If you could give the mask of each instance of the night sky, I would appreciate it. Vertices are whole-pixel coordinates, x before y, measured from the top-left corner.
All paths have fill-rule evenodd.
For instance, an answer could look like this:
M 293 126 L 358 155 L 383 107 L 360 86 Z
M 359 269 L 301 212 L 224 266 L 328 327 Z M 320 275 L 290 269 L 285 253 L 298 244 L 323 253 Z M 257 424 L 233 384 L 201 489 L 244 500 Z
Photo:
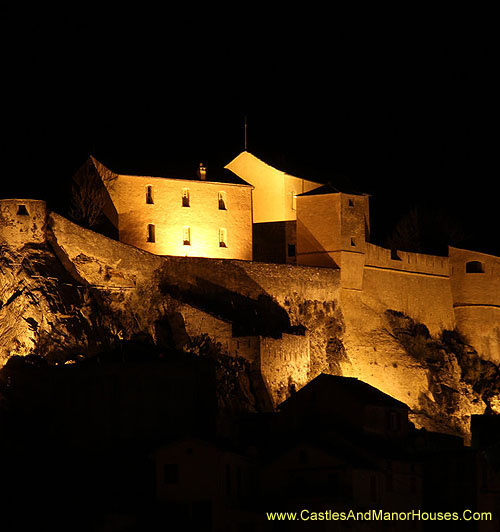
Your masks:
M 0 197 L 28 197 L 46 199 L 52 209 L 65 214 L 70 177 L 91 153 L 113 170 L 131 173 L 163 175 L 192 175 L 200 161 L 216 172 L 244 148 L 244 116 L 248 124 L 248 150 L 279 168 L 304 178 L 336 184 L 350 183 L 371 196 L 373 235 L 382 241 L 400 217 L 417 204 L 445 211 L 464 228 L 463 246 L 500 255 L 497 206 L 498 178 L 496 164 L 498 109 L 497 58 L 486 14 L 478 21 L 467 14 L 447 13 L 445 17 L 420 13 L 377 13 L 377 23 L 368 12 L 347 18 L 340 14 L 264 11 L 247 8 L 243 11 L 224 11 L 225 19 L 200 12 L 131 13 L 111 16 L 84 10 L 70 14 L 42 11 L 25 15 L 9 13 L 2 22 L 3 84 L 7 94 L 3 101 L 3 173 Z

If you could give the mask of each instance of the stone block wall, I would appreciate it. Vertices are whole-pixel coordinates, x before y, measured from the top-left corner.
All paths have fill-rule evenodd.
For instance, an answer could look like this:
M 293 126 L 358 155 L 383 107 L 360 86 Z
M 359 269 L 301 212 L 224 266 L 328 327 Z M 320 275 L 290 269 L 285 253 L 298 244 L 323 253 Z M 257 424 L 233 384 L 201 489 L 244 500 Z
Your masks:
M 0 202 L 0 244 L 5 244 L 14 247 L 19 247 L 29 243 L 41 243 L 45 241 L 45 229 L 47 214 L 45 202 L 41 200 L 21 199 L 2 199 Z
M 500 364 L 500 258 L 486 254 L 450 247 L 449 250 L 452 294 L 454 310 L 458 329 L 483 357 L 496 363 Z
M 204 181 L 138 176 L 117 175 L 109 190 L 111 199 L 117 211 L 119 235 L 120 241 L 159 255 L 168 255 L 225 258 L 252 260 L 252 203 L 250 186 Z

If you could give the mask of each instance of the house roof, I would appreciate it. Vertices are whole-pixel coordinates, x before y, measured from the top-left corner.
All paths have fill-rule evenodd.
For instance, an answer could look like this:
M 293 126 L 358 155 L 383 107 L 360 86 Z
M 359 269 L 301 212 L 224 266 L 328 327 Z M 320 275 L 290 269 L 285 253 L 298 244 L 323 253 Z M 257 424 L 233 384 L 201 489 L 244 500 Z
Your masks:
M 96 162 L 107 168 L 115 174 L 120 175 L 143 177 L 148 177 L 162 179 L 171 179 L 195 181 L 199 182 L 201 181 L 197 174 L 197 167 L 178 167 L 171 171 L 164 171 L 149 167 L 138 168 L 137 165 L 131 164 L 119 166 L 114 166 L 112 170 L 107 164 L 105 164 L 91 156 L 89 160 Z M 228 169 L 208 166 L 206 170 L 206 177 L 204 182 L 233 184 L 252 187 L 252 185 L 248 183 L 232 172 Z
M 341 193 L 356 195 L 361 195 L 366 196 L 367 194 L 353 190 L 351 187 L 346 187 L 338 188 L 330 183 L 328 183 L 320 187 L 301 194 L 296 195 L 299 197 L 304 196 L 323 195 Z
M 404 403 L 398 400 L 365 382 L 353 377 L 348 377 L 338 376 L 322 373 L 297 392 L 284 401 L 280 406 L 294 402 L 301 397 L 301 393 L 305 396 L 305 391 L 313 388 L 322 387 L 327 389 L 336 387 L 348 395 L 355 397 L 361 402 L 374 406 L 380 406 L 390 408 L 395 408 L 409 410 L 409 407 Z
M 309 161 L 301 164 L 289 158 L 281 157 L 271 153 L 257 153 L 252 150 L 252 155 L 267 165 L 288 175 L 302 178 L 319 184 L 323 184 L 326 188 L 321 192 L 317 192 L 324 187 L 321 187 L 313 191 L 318 194 L 335 193 L 343 192 L 343 193 L 359 195 L 368 195 L 359 191 L 352 177 L 347 176 L 339 173 L 334 173 L 328 168 L 318 168 L 311 170 L 314 166 L 314 161 Z M 302 195 L 312 195 L 312 191 Z

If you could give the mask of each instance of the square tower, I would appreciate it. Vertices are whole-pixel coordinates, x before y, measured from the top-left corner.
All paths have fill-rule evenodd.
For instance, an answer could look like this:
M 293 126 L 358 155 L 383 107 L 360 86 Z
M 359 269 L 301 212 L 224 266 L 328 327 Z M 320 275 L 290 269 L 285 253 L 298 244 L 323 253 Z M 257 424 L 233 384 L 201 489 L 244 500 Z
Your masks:
M 343 287 L 348 288 L 361 289 L 366 248 L 366 243 L 369 237 L 369 195 L 361 194 L 340 192 L 329 184 L 297 196 L 297 264 L 324 267 L 335 267 L 341 269 L 341 282 Z

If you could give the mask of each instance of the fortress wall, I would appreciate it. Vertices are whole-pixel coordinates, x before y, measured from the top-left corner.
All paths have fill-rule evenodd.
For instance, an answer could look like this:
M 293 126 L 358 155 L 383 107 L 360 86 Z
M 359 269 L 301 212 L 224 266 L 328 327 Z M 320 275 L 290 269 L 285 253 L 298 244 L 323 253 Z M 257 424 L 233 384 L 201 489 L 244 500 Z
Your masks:
M 426 324 L 432 334 L 436 334 L 443 329 L 453 329 L 455 325 L 453 309 L 453 302 L 449 277 L 449 258 L 415 253 L 397 252 L 399 260 L 391 258 L 391 251 L 372 244 L 367 244 L 366 261 L 364 271 L 363 290 L 369 296 L 377 299 L 382 307 L 381 311 L 388 309 L 402 312 L 417 321 Z
M 450 247 L 449 251 L 451 270 L 451 281 L 454 309 L 458 329 L 483 358 L 490 360 L 498 364 L 500 363 L 500 258 L 490 255 L 477 252 Z
M 40 243 L 45 242 L 45 230 L 47 214 L 45 202 L 41 200 L 19 199 L 2 199 L 0 202 L 0 244 L 5 244 L 15 247 L 19 247 L 29 243 Z
M 455 313 L 457 328 L 465 338 L 484 359 L 492 361 L 496 364 L 500 364 L 500 307 L 483 306 L 479 305 L 475 306 L 469 306 L 455 307 Z
M 283 334 L 282 339 L 265 338 L 261 338 L 260 345 L 260 367 L 263 378 L 272 396 L 275 406 L 288 397 L 290 385 L 294 384 L 297 390 L 308 382 L 308 376 L 310 361 L 309 340 L 307 336 L 299 336 L 287 334 Z
M 118 242 L 80 226 L 55 213 L 50 213 L 48 220 L 48 239 L 58 257 L 75 278 L 83 283 L 109 287 L 135 287 L 138 282 L 148 281 L 151 275 L 163 263 L 161 258 L 131 246 Z
M 451 270 L 451 280 L 454 302 L 457 305 L 475 304 L 490 305 L 500 307 L 500 258 L 490 255 L 477 252 L 450 247 L 449 251 Z M 475 261 L 476 267 L 469 271 L 467 265 Z M 480 271 L 476 271 L 480 265 Z
M 366 243 L 366 255 L 365 264 L 368 266 L 393 270 L 445 276 L 449 276 L 449 261 L 448 257 L 443 257 L 417 253 L 406 252 L 398 250 L 396 252 L 398 258 L 392 258 L 392 251 L 370 243 Z
M 231 352 L 232 336 L 232 324 L 193 307 L 189 305 L 181 305 L 179 309 L 184 321 L 185 330 L 190 338 L 195 338 L 207 333 L 215 343 L 220 343 L 221 350 L 228 354 Z
M 260 295 L 269 295 L 282 305 L 289 298 L 297 295 L 308 300 L 330 301 L 338 298 L 339 282 L 339 271 L 328 268 L 318 268 L 281 264 L 259 263 L 247 261 L 176 257 L 163 257 L 164 263 L 164 272 L 172 282 L 178 282 L 181 287 L 187 283 L 200 286 L 203 284 L 216 286 L 256 300 Z
M 207 334 L 217 346 L 223 354 L 240 357 L 244 358 L 250 362 L 258 361 L 260 348 L 260 341 L 258 336 L 247 336 L 233 337 L 232 328 L 232 324 L 216 317 L 208 313 L 189 305 L 181 305 L 179 309 L 184 321 L 185 331 L 191 340 Z
M 401 312 L 418 322 L 424 323 L 432 334 L 437 334 L 444 329 L 453 329 L 455 325 L 450 284 L 447 277 L 436 276 L 383 269 L 373 269 L 365 267 L 363 283 L 363 291 L 367 296 L 376 300 L 381 312 L 389 309 Z

